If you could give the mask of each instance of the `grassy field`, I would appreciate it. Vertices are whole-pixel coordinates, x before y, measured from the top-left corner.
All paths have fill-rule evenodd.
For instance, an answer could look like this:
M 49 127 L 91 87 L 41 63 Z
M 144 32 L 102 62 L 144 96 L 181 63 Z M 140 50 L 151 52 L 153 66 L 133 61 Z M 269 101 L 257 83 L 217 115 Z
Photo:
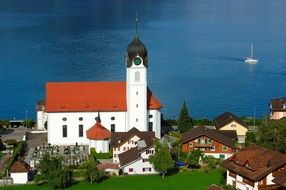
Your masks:
M 134 190 L 154 190 L 152 189 L 161 190 L 204 190 L 212 184 L 221 184 L 222 174 L 218 169 L 214 171 L 208 171 L 207 173 L 200 171 L 180 172 L 171 176 L 168 176 L 163 179 L 159 176 L 155 175 L 137 176 L 130 176 L 114 177 L 106 180 L 101 183 L 92 185 L 84 181 L 77 183 L 66 189 L 71 190 L 77 190 L 81 189 L 88 190 Z M 47 190 L 52 189 L 45 185 L 22 185 L 18 186 L 14 186 L 3 188 L 1 189 L 14 190 Z

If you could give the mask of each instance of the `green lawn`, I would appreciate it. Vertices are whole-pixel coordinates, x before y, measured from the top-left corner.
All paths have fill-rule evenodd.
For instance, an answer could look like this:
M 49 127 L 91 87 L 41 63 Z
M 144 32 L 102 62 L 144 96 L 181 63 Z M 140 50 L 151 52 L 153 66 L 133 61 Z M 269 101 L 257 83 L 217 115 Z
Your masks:
M 137 176 L 132 176 L 114 177 L 104 181 L 101 183 L 92 185 L 86 182 L 80 182 L 71 186 L 68 190 L 90 190 L 88 189 L 97 190 L 154 190 L 152 189 L 161 190 L 204 190 L 212 184 L 216 184 L 221 185 L 222 172 L 218 170 L 214 171 L 208 171 L 207 173 L 200 171 L 180 172 L 171 176 L 168 176 L 163 179 L 159 176 L 155 175 Z M 46 190 L 51 189 L 45 185 L 22 185 L 20 186 L 15 186 L 4 188 L 2 189 L 14 190 L 12 189 L 23 190 Z

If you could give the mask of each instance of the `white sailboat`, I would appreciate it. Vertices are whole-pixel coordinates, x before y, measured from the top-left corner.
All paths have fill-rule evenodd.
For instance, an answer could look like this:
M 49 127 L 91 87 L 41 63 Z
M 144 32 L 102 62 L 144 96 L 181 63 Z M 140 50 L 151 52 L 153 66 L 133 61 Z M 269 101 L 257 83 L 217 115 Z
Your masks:
M 253 45 L 251 42 L 251 56 L 246 58 L 245 61 L 245 63 L 253 64 L 258 63 L 258 60 L 253 58 Z

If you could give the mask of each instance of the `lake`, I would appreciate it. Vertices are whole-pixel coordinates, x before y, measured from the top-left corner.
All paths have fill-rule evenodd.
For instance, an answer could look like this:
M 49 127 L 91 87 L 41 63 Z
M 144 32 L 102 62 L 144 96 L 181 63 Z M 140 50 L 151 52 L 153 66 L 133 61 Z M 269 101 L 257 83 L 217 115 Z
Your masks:
M 262 117 L 269 113 L 268 103 L 272 98 L 286 96 L 286 0 L 244 0 L 236 1 L 224 0 L 220 1 L 206 0 L 182 0 L 178 1 L 166 0 L 151 1 L 117 0 L 31 0 L 27 1 L 17 0 L 1 0 L 0 5 L 0 118 L 13 119 L 25 118 L 26 109 L 29 118 L 35 118 L 36 113 L 35 109 L 37 100 L 45 98 L 45 82 L 50 81 L 102 81 L 125 80 L 125 67 L 124 58 L 126 47 L 135 35 L 135 12 L 138 11 L 139 19 L 138 27 L 140 38 L 146 46 L 149 54 L 148 85 L 164 106 L 162 112 L 165 118 L 176 118 L 185 99 L 191 116 L 197 118 L 212 118 L 226 111 L 230 111 L 240 116 L 253 116 L 255 107 L 256 117 Z M 250 43 L 254 43 L 254 55 L 260 62 L 255 65 L 247 65 L 243 60 L 250 55 Z

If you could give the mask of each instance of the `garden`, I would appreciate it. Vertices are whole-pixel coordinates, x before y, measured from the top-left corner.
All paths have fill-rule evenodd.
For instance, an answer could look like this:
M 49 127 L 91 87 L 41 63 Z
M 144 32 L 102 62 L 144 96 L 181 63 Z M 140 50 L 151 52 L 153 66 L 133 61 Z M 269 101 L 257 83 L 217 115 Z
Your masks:
M 105 189 L 114 190 L 112 189 L 121 190 L 146 190 L 155 189 L 162 190 L 160 189 L 169 190 L 204 190 L 208 188 L 212 184 L 223 185 L 223 171 L 219 169 L 206 171 L 202 170 L 196 170 L 182 171 L 172 175 L 163 178 L 157 175 L 145 175 L 129 176 L 111 177 L 99 183 L 92 184 L 86 181 L 82 181 L 72 182 L 75 183 L 66 190 L 72 190 L 83 189 L 87 190 L 91 189 L 100 190 L 107 190 Z M 32 184 L 28 185 L 10 186 L 2 189 L 13 190 L 49 190 L 53 188 L 45 184 L 41 185 Z

